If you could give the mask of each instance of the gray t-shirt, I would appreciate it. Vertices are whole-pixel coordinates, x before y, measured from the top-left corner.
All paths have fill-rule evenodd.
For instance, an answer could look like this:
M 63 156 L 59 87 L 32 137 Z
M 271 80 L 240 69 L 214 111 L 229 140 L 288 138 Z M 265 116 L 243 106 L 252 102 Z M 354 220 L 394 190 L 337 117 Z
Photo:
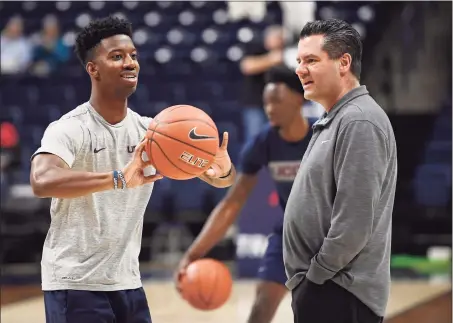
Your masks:
M 142 286 L 140 277 L 138 256 L 141 248 L 141 243 L 144 213 L 153 189 L 153 183 L 131 189 L 113 191 L 113 174 L 112 177 L 112 190 L 100 192 L 77 198 L 67 199 L 53 198 L 51 204 L 51 224 L 44 245 L 41 265 L 42 269 L 42 290 L 73 289 L 77 290 L 110 291 L 138 288 Z M 132 159 L 135 146 L 142 140 L 151 119 L 140 115 L 128 109 L 126 118 L 118 124 L 112 125 L 106 122 L 87 101 L 48 126 L 44 134 L 40 148 L 33 154 L 32 158 L 38 153 L 49 153 L 59 156 L 74 170 L 92 172 L 108 172 L 121 169 Z M 148 167 L 144 175 L 150 175 L 156 173 L 152 167 Z

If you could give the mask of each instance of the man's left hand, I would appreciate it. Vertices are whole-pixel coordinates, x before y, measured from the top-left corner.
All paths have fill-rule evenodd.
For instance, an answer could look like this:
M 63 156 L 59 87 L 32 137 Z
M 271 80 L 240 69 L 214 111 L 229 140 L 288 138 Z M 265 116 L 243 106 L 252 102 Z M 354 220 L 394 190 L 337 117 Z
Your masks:
M 217 152 L 214 161 L 208 170 L 203 174 L 209 178 L 217 178 L 221 177 L 226 176 L 231 169 L 232 165 L 230 157 L 227 150 L 228 142 L 228 132 L 223 132 L 223 138 L 222 143 Z

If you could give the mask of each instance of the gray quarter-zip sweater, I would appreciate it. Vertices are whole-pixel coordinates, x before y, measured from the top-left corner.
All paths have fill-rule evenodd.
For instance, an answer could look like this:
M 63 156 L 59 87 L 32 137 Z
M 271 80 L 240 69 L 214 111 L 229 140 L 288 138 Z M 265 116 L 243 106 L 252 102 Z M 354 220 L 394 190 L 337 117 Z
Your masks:
M 307 278 L 318 285 L 330 279 L 356 296 L 379 316 L 384 316 L 390 289 L 390 266 L 392 217 L 397 173 L 396 144 L 391 124 L 386 114 L 367 92 L 366 86 L 360 86 L 347 93 L 332 109 L 315 123 L 313 136 L 303 158 L 286 206 L 284 220 L 283 255 L 288 280 L 286 284 L 291 291 L 303 280 Z

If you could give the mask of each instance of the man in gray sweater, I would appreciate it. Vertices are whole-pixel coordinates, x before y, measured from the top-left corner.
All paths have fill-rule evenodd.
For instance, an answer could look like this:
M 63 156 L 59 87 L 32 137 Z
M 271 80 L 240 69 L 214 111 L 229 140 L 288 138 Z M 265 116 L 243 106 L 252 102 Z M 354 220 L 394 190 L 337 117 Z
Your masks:
M 297 57 L 299 64 L 296 71 L 304 87 L 305 98 L 320 103 L 327 111 L 313 126 L 313 136 L 303 158 L 286 207 L 284 221 L 283 251 L 285 267 L 288 278 L 286 285 L 292 292 L 292 305 L 295 323 L 382 323 L 388 299 L 390 286 L 391 227 L 397 172 L 396 144 L 392 127 L 386 114 L 369 94 L 365 86 L 360 85 L 362 47 L 360 36 L 355 29 L 345 22 L 335 19 L 307 23 L 301 32 Z

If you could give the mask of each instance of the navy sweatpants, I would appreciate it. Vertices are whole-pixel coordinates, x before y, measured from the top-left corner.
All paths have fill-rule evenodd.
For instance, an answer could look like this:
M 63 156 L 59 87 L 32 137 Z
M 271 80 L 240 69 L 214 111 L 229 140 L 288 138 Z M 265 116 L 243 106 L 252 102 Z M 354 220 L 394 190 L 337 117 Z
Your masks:
M 137 289 L 106 292 L 70 290 L 44 291 L 44 296 L 46 319 L 46 323 L 151 323 L 150 313 L 145 293 L 142 287 Z

